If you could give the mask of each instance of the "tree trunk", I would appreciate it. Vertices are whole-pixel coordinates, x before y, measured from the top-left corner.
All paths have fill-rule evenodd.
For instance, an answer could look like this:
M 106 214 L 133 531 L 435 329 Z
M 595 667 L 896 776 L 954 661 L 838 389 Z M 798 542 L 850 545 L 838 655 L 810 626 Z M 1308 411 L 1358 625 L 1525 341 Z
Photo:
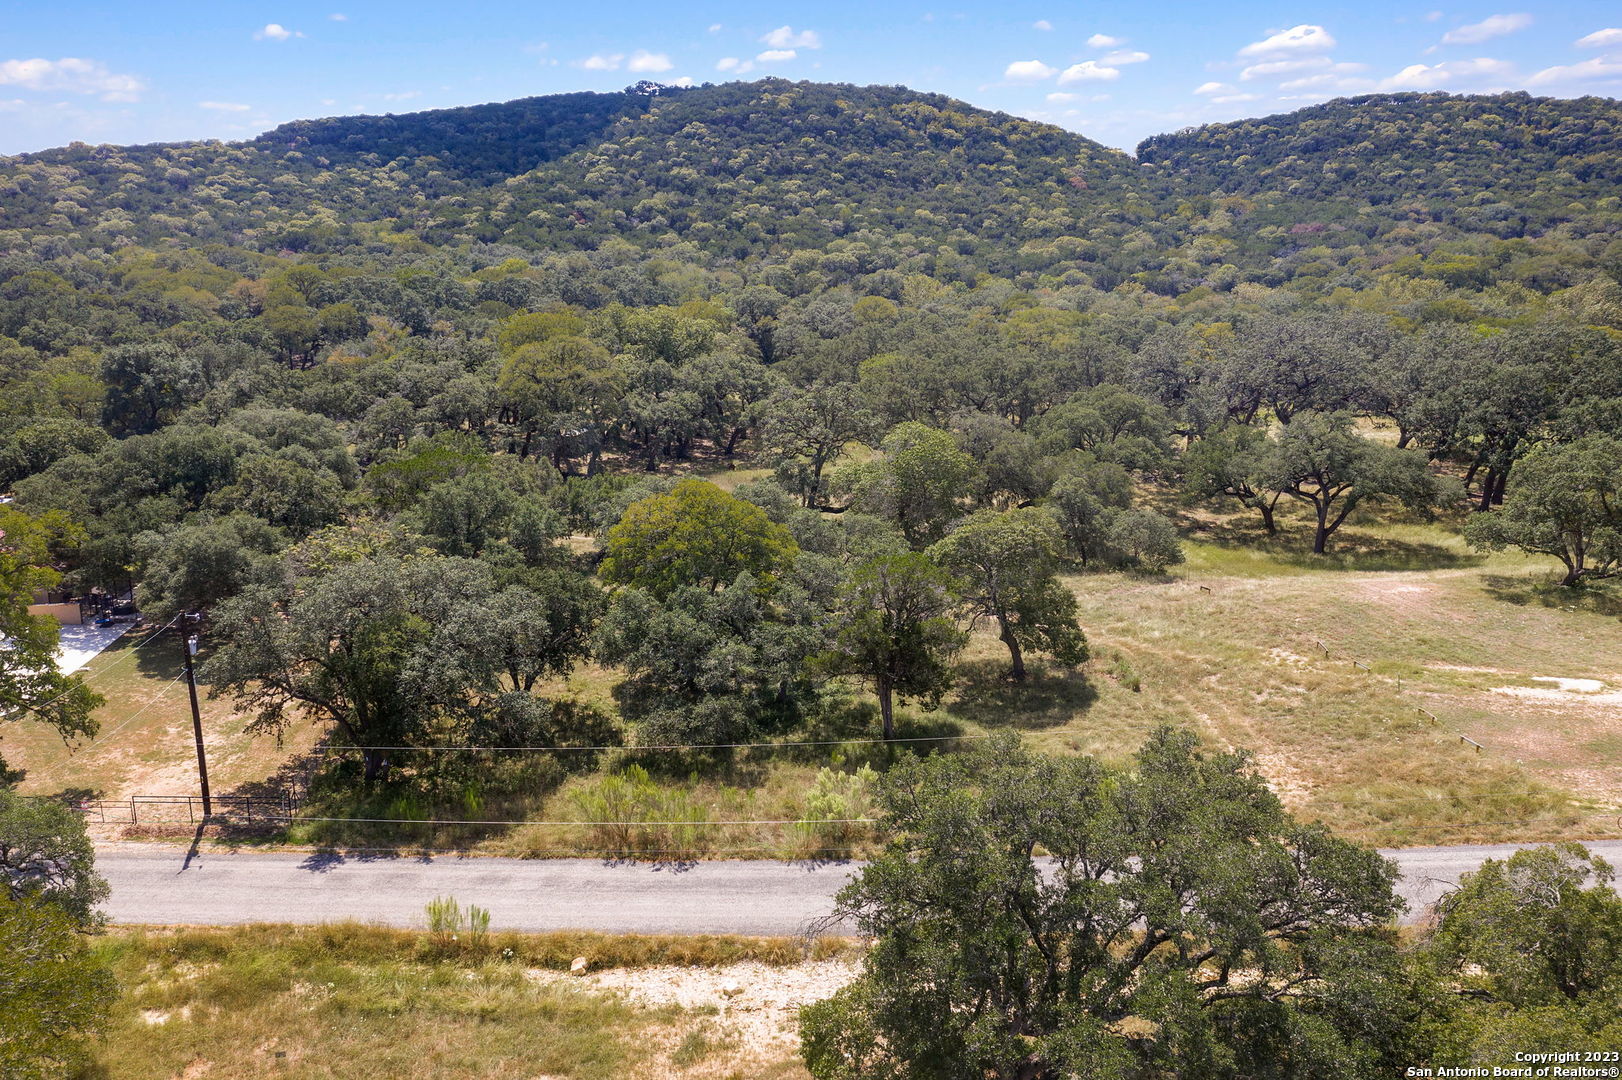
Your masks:
M 1503 505 L 1509 469 L 1504 469 L 1498 476 L 1492 488 L 1491 499 L 1493 505 Z
M 1482 484 L 1482 493 L 1477 507 L 1478 511 L 1484 512 L 1490 510 L 1493 500 L 1493 495 L 1498 483 L 1498 470 L 1496 466 L 1489 466 L 1486 476 Z
M 1261 514 L 1265 533 L 1270 536 L 1276 535 L 1276 524 L 1274 518 L 1274 504 L 1258 500 L 1256 505 Z
M 876 689 L 879 700 L 881 714 L 883 738 L 887 741 L 894 739 L 893 689 L 889 679 L 881 676 L 876 681 Z
M 1000 638 L 1009 650 L 1011 657 L 1011 678 L 1016 681 L 1024 681 L 1026 677 L 1026 670 L 1020 645 L 1008 622 L 1003 618 L 999 618 Z
M 1472 461 L 1462 481 L 1465 488 L 1468 489 L 1471 485 L 1483 462 L 1484 452 L 1477 455 Z
M 364 780 L 369 783 L 386 779 L 389 766 L 388 758 L 383 750 L 374 748 L 364 748 L 363 752 L 364 770 Z
M 1327 542 L 1330 530 L 1328 523 L 1328 502 L 1318 502 L 1317 507 L 1317 521 L 1314 539 L 1313 554 L 1325 554 Z

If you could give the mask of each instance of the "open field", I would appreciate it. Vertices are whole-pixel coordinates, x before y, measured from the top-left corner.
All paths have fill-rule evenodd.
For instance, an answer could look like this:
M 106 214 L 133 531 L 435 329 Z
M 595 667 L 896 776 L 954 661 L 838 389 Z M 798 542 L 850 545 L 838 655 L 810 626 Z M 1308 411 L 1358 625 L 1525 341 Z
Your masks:
M 1238 547 L 1227 523 L 1184 519 L 1191 533 L 1187 564 L 1166 580 L 1096 575 L 1075 583 L 1101 675 L 1088 681 L 1095 700 L 1031 734 L 1036 744 L 1118 756 L 1130 750 L 1145 728 L 1161 720 L 1192 724 L 1221 744 L 1249 748 L 1288 805 L 1364 840 L 1389 845 L 1616 834 L 1622 794 L 1622 699 L 1602 691 L 1622 688 L 1622 631 L 1611 592 L 1573 593 L 1548 586 L 1551 567 L 1516 556 L 1476 557 L 1452 531 L 1433 525 L 1403 524 L 1347 529 L 1326 561 L 1299 555 L 1300 533 L 1270 549 L 1248 535 Z M 1550 678 L 1598 680 L 1599 694 L 1557 689 Z M 1479 753 L 1460 734 L 1483 744 Z
M 1477 556 L 1444 522 L 1376 521 L 1347 525 L 1325 558 L 1304 554 L 1303 519 L 1285 510 L 1279 537 L 1265 538 L 1249 515 L 1223 516 L 1165 505 L 1185 532 L 1188 562 L 1167 576 L 1084 574 L 1071 577 L 1094 656 L 1080 671 L 1057 671 L 1037 658 L 1023 687 L 1005 681 L 1006 652 L 982 627 L 961 660 L 959 686 L 937 713 L 901 709 L 902 735 L 977 735 L 1013 727 L 1040 748 L 1124 760 L 1157 723 L 1188 723 L 1220 746 L 1247 747 L 1291 809 L 1368 842 L 1386 846 L 1612 836 L 1622 832 L 1622 593 L 1606 586 L 1564 591 L 1549 585 L 1551 565 L 1517 555 Z M 24 791 L 90 790 L 110 797 L 195 791 L 188 711 L 171 640 L 141 648 L 132 634 L 91 662 L 91 683 L 108 696 L 100 737 L 70 757 L 51 731 L 25 723 L 7 728 L 7 759 L 30 770 Z M 530 856 L 584 853 L 751 857 L 862 854 L 867 836 L 862 828 L 742 826 L 604 831 L 578 828 L 319 823 L 276 834 L 237 834 L 232 842 L 288 841 L 315 846 L 451 847 Z M 800 818 L 819 769 L 885 763 L 883 748 L 855 745 L 747 752 L 701 779 L 673 755 L 644 755 L 659 789 L 636 810 L 647 820 L 775 820 Z M 399 819 L 590 820 L 600 784 L 587 764 L 571 773 L 533 756 L 513 755 L 446 773 L 430 796 L 387 793 L 328 810 L 335 816 Z M 286 745 L 248 737 L 228 702 L 203 700 L 215 793 L 271 788 L 313 742 L 313 728 L 294 728 Z M 877 724 L 865 692 L 853 685 L 847 702 L 803 738 L 870 739 Z M 545 691 L 613 709 L 613 673 L 588 664 Z M 508 772 L 512 795 L 485 781 Z
M 348 924 L 296 928 L 263 924 L 228 930 L 119 930 L 94 943 L 113 967 L 123 991 L 93 1074 L 111 1080 L 157 1077 L 389 1078 L 408 1075 L 464 1080 L 521 1076 L 576 1080 L 620 1078 L 786 1078 L 807 1076 L 797 1061 L 797 1005 L 826 996 L 850 977 L 854 960 L 839 943 L 828 943 L 811 958 L 785 939 L 665 939 L 576 934 L 523 935 L 495 933 L 483 940 L 452 940 L 425 933 Z M 579 978 L 566 973 L 576 955 L 592 961 L 589 973 Z

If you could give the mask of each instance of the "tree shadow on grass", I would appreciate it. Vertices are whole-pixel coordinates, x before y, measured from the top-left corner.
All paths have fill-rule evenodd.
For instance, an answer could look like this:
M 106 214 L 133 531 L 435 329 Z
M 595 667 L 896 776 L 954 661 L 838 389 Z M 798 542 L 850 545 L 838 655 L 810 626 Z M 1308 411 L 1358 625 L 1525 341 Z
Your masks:
M 1260 552 L 1283 564 L 1307 569 L 1360 572 L 1409 571 L 1464 568 L 1482 565 L 1486 556 L 1462 552 L 1437 544 L 1372 534 L 1350 525 L 1337 531 L 1329 539 L 1325 554 L 1312 553 L 1313 531 L 1309 526 L 1281 520 L 1276 534 L 1269 536 L 1255 523 L 1240 524 L 1237 519 L 1212 522 L 1187 519 L 1184 523 L 1189 537 L 1222 549 Z
M 1098 697 L 1097 691 L 1079 670 L 1029 661 L 1027 678 L 1023 683 L 1009 679 L 1007 661 L 998 659 L 967 662 L 958 666 L 959 686 L 948 706 L 953 715 L 987 728 L 1010 728 L 1016 730 L 1041 730 L 1062 726 L 1089 708 Z
M 1483 588 L 1494 599 L 1518 606 L 1540 605 L 1547 608 L 1590 613 L 1611 617 L 1622 617 L 1622 591 L 1607 583 L 1590 582 L 1568 587 L 1559 585 L 1555 575 L 1544 578 L 1489 574 L 1482 577 Z

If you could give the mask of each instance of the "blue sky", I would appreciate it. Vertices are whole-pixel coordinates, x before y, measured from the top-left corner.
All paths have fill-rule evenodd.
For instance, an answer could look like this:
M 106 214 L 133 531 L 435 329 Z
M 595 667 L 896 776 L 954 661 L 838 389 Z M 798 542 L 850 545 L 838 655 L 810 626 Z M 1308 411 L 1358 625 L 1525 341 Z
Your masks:
M 907 85 L 1064 126 L 1114 146 L 1130 148 L 1145 136 L 1193 124 L 1285 111 L 1331 97 L 1382 90 L 1486 91 L 1519 88 L 1551 96 L 1622 95 L 1622 5 L 1582 0 L 1463 7 L 1385 0 L 1351 4 L 1233 0 L 1194 4 L 1159 0 L 1107 4 L 1068 0 L 980 2 L 667 3 L 358 2 L 88 3 L 83 0 L 5 0 L 0 5 L 0 154 L 35 150 L 75 140 L 124 143 L 246 137 L 287 120 L 326 115 L 409 111 L 574 90 L 612 90 L 642 79 L 703 82 L 776 75 L 789 78 Z

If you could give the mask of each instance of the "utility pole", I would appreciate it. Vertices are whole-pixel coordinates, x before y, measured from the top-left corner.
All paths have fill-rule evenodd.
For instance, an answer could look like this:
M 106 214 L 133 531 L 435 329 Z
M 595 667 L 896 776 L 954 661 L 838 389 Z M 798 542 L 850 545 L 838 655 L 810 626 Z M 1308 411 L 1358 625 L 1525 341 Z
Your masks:
M 196 634 L 188 633 L 186 624 L 201 619 L 199 614 L 189 614 L 183 617 L 187 622 L 182 624 L 184 672 L 188 686 L 203 807 L 203 815 L 205 823 L 212 815 L 212 807 L 199 707 L 196 688 L 193 658 L 197 648 L 198 638 Z

